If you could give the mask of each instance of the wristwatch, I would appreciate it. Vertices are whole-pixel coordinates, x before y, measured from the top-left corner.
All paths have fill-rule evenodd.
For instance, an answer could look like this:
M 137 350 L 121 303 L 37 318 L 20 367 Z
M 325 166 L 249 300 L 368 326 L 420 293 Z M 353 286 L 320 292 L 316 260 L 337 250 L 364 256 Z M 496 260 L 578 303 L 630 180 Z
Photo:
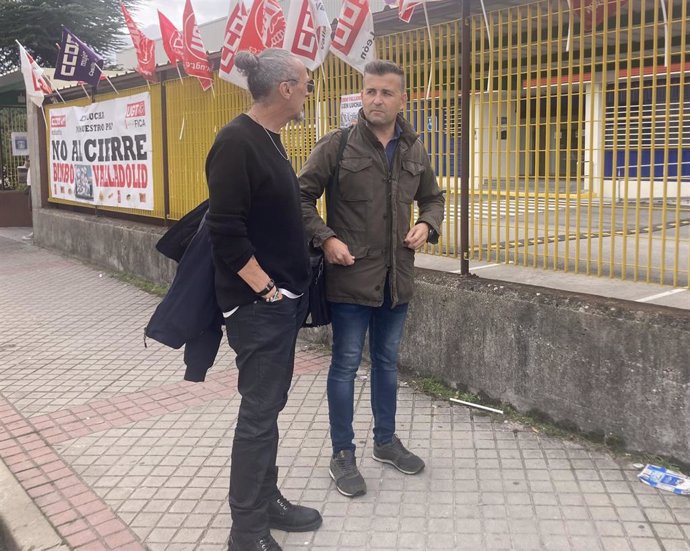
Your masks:
M 258 295 L 262 297 L 266 296 L 275 286 L 275 283 L 273 279 L 269 279 L 269 280 L 265 288 L 255 293 Z

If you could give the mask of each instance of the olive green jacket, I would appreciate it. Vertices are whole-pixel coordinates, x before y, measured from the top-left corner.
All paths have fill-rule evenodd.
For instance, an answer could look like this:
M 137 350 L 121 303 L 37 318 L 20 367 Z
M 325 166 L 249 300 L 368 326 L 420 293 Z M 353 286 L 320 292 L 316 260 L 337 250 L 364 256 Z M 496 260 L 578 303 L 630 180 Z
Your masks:
M 358 123 L 350 129 L 339 172 L 339 181 L 329 193 L 327 225 L 317 211 L 316 202 L 322 195 L 330 176 L 334 171 L 342 130 L 334 130 L 320 139 L 299 174 L 303 217 L 307 237 L 315 247 L 320 247 L 327 238 L 335 236 L 346 244 L 356 260 L 352 266 L 327 265 L 325 270 L 328 301 L 381 307 L 386 277 L 389 272 L 393 305 L 409 302 L 413 295 L 414 281 L 414 251 L 404 246 L 403 241 L 411 226 L 412 202 L 417 201 L 420 213 L 414 223 L 425 222 L 431 227 L 429 243 L 437 243 L 444 212 L 444 196 L 439 187 L 425 148 L 409 123 L 399 114 L 397 123 L 402 129 L 391 169 L 382 145 L 368 127 L 360 110 Z

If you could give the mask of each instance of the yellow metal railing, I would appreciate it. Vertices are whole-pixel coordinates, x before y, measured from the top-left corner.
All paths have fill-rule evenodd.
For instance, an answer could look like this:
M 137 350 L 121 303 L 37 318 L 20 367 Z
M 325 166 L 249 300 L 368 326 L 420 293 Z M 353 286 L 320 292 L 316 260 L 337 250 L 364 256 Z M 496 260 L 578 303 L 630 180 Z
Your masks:
M 690 131 L 683 123 L 690 104 L 687 53 L 687 2 L 613 1 L 600 3 L 593 17 L 588 10 L 570 10 L 567 2 L 538 2 L 472 19 L 472 102 L 470 237 L 470 258 L 688 287 L 690 235 Z
M 690 102 L 688 47 L 688 2 L 666 2 L 666 14 L 657 0 L 615 0 L 599 3 L 590 25 L 587 12 L 570 9 L 566 0 L 536 2 L 471 18 L 466 28 L 459 20 L 376 38 L 378 56 L 401 63 L 406 73 L 409 100 L 406 114 L 426 146 L 447 200 L 441 242 L 425 252 L 452 257 L 460 256 L 461 103 L 469 101 L 469 214 L 468 219 L 469 259 L 688 287 L 690 230 L 690 125 L 685 124 Z M 153 87 L 156 216 L 176 220 L 207 197 L 204 166 L 207 153 L 218 129 L 251 105 L 248 93 L 215 77 L 213 92 L 202 92 L 195 78 L 174 79 Z M 287 126 L 281 136 L 298 172 L 319 137 L 339 125 L 341 96 L 361 90 L 361 75 L 331 55 L 313 76 L 317 87 L 305 105 L 305 121 Z M 467 27 L 472 45 L 469 98 L 461 98 L 461 34 Z M 167 196 L 163 187 L 163 162 L 167 163 Z M 164 162 L 162 149 L 164 126 L 167 146 Z

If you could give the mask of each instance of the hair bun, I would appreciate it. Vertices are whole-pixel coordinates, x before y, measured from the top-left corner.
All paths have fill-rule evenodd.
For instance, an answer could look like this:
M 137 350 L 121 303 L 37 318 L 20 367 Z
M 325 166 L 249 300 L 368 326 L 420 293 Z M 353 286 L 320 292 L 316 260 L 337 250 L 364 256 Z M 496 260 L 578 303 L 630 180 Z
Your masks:
M 235 59 L 235 64 L 240 71 L 247 77 L 258 70 L 260 62 L 258 57 L 254 54 L 248 51 L 244 50 L 237 53 Z

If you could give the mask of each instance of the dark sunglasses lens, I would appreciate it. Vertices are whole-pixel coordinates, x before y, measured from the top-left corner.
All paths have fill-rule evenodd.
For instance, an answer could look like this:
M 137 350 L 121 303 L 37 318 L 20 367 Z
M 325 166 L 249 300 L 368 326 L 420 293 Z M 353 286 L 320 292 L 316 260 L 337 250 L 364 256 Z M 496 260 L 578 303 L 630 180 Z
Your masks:
M 315 81 L 311 80 L 306 83 L 306 88 L 308 93 L 312 93 L 314 90 L 314 82 Z

